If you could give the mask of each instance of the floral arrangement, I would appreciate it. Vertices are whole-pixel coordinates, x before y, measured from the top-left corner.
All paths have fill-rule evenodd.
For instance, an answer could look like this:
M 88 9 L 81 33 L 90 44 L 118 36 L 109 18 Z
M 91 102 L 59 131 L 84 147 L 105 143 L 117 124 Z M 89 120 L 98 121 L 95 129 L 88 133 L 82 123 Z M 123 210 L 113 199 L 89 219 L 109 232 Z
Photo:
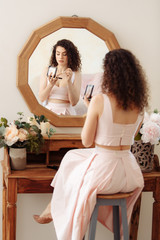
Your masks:
M 160 142 L 160 114 L 156 108 L 153 113 L 149 114 L 147 113 L 146 112 L 144 116 L 144 120 L 141 128 L 139 132 L 135 138 L 135 140 L 139 140 L 141 139 L 143 143 L 148 143 L 148 142 L 152 144 L 159 144 Z
M 32 152 L 39 153 L 40 150 L 44 143 L 44 139 L 41 128 L 41 123 L 45 123 L 44 122 L 49 124 L 48 120 L 42 115 L 40 117 L 35 115 L 34 116 L 34 117 L 29 118 L 28 122 L 23 121 L 24 116 L 22 112 L 18 112 L 19 118 L 12 123 L 8 124 L 8 120 L 7 119 L 2 117 L 0 121 L 0 148 L 3 147 L 23 148 L 25 147 L 26 148 L 28 152 Z M 54 132 L 54 131 L 49 125 L 47 129 L 46 127 L 46 133 L 45 133 L 49 138 Z

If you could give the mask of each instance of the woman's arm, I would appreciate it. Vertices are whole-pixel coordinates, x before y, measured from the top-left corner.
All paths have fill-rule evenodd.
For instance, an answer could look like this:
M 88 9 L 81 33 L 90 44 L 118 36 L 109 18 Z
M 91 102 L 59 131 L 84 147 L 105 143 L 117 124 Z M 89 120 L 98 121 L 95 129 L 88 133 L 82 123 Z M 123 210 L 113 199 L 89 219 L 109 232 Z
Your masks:
M 47 84 L 48 79 L 47 74 L 48 68 L 45 68 L 42 73 L 41 76 L 40 81 L 39 96 L 40 101 L 42 102 L 48 99 L 49 94 L 51 90 L 55 83 L 53 80 Z
M 103 111 L 103 100 L 102 95 L 97 95 L 92 98 L 89 105 L 86 118 L 83 129 L 82 128 L 81 136 L 82 142 L 85 147 L 90 147 L 94 142 L 96 134 L 98 120 L 101 115 Z
M 75 78 L 73 84 L 71 81 L 71 77 L 72 75 L 68 75 L 68 82 L 67 87 L 68 85 L 68 90 L 69 100 L 72 106 L 74 106 L 78 103 L 80 95 L 81 85 L 81 73 L 79 72 L 75 72 Z M 66 72 L 68 70 L 67 68 Z M 73 72 L 71 73 L 73 74 Z
M 134 137 L 136 137 L 142 125 L 143 121 L 140 122 L 142 123 L 140 123 L 138 128 L 136 132 Z

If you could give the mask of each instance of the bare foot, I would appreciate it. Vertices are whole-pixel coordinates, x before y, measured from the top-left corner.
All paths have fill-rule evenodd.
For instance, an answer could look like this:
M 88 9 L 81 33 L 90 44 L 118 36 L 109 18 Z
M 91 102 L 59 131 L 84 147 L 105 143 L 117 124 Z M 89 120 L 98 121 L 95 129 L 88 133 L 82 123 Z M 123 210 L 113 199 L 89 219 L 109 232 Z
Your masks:
M 33 215 L 33 217 L 35 220 L 37 222 L 41 224 L 51 223 L 50 222 L 52 221 L 51 210 L 51 204 L 50 202 L 44 211 L 43 211 L 41 215 Z
M 34 220 L 38 223 L 42 224 L 46 224 L 51 222 L 52 220 L 52 216 L 51 218 L 50 213 L 48 216 L 46 215 L 42 217 L 39 215 L 33 215 Z

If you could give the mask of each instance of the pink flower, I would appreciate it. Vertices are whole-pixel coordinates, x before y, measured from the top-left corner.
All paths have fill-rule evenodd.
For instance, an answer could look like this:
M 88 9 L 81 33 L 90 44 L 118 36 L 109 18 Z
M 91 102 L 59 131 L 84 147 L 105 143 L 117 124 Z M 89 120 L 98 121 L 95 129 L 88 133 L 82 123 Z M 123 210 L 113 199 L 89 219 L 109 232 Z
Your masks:
M 17 125 L 12 124 L 8 127 L 6 127 L 5 132 L 5 143 L 9 146 L 10 146 L 17 142 L 18 140 L 18 130 L 16 126 Z
M 144 123 L 141 129 L 140 130 L 140 134 L 141 132 L 142 136 L 141 138 L 144 143 L 150 142 L 152 144 L 158 144 L 160 137 L 160 126 L 158 126 L 154 121 L 153 123 L 150 119 L 150 121 Z
M 19 141 L 23 142 L 23 141 L 27 140 L 28 133 L 25 129 L 21 128 L 18 130 L 18 135 Z
M 150 116 L 150 120 L 153 122 L 154 122 L 160 126 L 160 114 L 154 113 L 153 112 Z

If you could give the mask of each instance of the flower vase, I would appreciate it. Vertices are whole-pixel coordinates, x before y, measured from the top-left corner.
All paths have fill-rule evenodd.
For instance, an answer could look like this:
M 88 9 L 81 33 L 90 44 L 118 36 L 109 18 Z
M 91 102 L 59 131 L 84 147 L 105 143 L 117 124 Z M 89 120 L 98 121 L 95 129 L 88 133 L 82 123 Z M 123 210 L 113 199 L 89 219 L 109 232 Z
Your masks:
M 11 169 L 14 170 L 24 170 L 26 167 L 26 159 L 27 155 L 26 148 L 14 148 L 10 147 L 9 152 L 10 157 Z
M 140 140 L 135 141 L 131 148 L 131 151 L 134 155 L 143 173 L 144 172 L 150 172 L 152 171 L 154 166 L 153 162 L 154 156 L 154 145 L 152 145 L 149 143 L 144 143 Z

